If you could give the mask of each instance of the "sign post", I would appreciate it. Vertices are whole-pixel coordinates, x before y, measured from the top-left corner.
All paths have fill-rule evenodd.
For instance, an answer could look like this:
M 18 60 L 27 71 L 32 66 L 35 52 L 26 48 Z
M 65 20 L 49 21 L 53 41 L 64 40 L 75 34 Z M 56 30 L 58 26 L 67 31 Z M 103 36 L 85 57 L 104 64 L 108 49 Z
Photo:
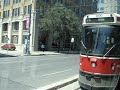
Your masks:
M 28 55 L 30 54 L 30 30 L 31 18 L 31 10 L 29 15 L 30 16 L 26 18 L 26 28 L 28 31 L 27 46 L 27 48 L 26 49 L 28 50 L 26 50 Z

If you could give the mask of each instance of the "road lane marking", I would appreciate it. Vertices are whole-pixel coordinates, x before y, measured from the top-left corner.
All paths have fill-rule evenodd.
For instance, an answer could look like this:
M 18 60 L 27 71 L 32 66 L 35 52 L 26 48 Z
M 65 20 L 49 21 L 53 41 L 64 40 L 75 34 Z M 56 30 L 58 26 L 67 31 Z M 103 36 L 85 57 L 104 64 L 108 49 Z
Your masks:
M 49 65 L 54 64 L 56 64 L 57 63 L 58 65 L 58 62 L 53 62 L 51 63 L 41 64 L 37 65 L 37 63 L 33 64 L 30 66 L 26 66 L 25 69 L 30 68 L 34 67 L 32 68 L 36 67 Z M 65 62 L 60 62 L 60 63 L 64 63 Z
M 37 64 L 29 66 L 23 68 L 27 69 L 28 67 L 28 69 L 34 67 L 32 68 L 36 67 L 41 66 L 49 65 L 49 62 L 48 64 L 44 64 L 36 65 Z
M 46 74 L 40 76 L 40 77 L 44 77 L 52 75 L 61 73 L 73 70 L 74 69 L 68 69 L 66 70 L 65 70 L 57 72 Z

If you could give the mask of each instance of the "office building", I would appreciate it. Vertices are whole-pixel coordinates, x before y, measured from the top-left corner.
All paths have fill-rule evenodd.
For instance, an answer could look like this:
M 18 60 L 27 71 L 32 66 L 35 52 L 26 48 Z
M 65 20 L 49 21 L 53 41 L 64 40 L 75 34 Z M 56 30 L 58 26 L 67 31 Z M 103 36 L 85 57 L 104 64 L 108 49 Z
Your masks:
M 97 4 L 98 8 L 97 10 L 98 12 L 109 13 L 116 13 L 120 14 L 120 0 L 98 0 L 98 6 Z
M 78 16 L 82 18 L 85 14 L 90 13 L 96 12 L 95 8 L 92 6 L 97 4 L 95 0 L 0 0 L 0 46 L 6 43 L 12 43 L 16 45 L 17 49 L 18 50 L 22 50 L 25 43 L 27 43 L 26 41 L 29 34 L 29 28 L 26 29 L 26 21 L 29 17 L 31 19 L 30 22 L 30 49 L 31 51 L 35 51 L 39 50 L 39 35 L 40 37 L 39 30 L 37 20 L 39 20 L 39 16 L 43 15 L 45 10 L 46 10 L 48 5 L 52 5 L 56 3 L 57 2 L 64 4 L 66 7 L 72 9 Z

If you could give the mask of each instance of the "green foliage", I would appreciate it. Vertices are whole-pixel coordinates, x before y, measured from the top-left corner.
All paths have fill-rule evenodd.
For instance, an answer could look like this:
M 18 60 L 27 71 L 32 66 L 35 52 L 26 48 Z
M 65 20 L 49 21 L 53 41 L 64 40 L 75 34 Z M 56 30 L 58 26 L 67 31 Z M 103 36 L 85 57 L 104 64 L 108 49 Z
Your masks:
M 75 14 L 74 12 L 69 9 L 65 8 L 62 4 L 55 4 L 55 5 L 47 10 L 44 14 L 43 18 L 41 18 L 41 26 L 40 24 L 41 30 L 42 30 L 52 33 L 53 33 L 53 37 L 57 39 L 59 38 L 63 38 L 65 35 L 69 35 L 70 36 L 75 35 L 79 33 L 79 28 L 80 24 L 79 19 Z

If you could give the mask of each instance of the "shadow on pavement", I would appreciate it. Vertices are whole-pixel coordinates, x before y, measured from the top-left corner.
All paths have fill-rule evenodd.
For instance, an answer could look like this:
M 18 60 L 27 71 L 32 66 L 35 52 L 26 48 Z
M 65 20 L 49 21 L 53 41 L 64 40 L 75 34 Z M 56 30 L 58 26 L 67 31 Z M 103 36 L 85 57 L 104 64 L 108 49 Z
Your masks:
M 1 54 L 0 52 L 0 58 L 11 57 L 18 57 L 16 56 L 4 54 Z
M 67 54 L 80 54 L 80 51 L 60 51 L 60 53 Z

